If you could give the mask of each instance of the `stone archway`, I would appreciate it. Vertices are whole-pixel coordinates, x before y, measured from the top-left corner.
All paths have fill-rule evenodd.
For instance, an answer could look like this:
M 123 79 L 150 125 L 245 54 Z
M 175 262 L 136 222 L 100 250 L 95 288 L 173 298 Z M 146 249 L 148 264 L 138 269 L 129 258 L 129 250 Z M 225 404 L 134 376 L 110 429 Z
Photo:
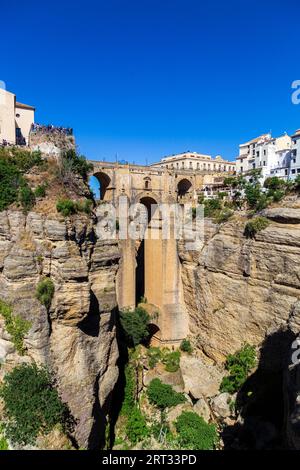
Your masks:
M 178 200 L 180 200 L 186 198 L 189 193 L 190 195 L 193 186 L 191 181 L 189 179 L 185 178 L 182 178 L 177 184 L 177 190 Z
M 109 200 L 109 198 L 107 196 L 107 190 L 111 183 L 111 179 L 109 175 L 108 174 L 101 171 L 93 174 L 94 177 L 97 178 L 98 181 L 100 186 L 99 190 L 100 196 L 100 200 Z

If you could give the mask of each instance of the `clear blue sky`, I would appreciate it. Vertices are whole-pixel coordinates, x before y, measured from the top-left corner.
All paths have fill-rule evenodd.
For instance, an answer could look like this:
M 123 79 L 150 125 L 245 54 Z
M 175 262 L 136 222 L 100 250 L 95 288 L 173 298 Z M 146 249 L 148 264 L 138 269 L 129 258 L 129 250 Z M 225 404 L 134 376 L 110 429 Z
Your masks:
M 0 35 L 1 53 L 0 80 L 5 81 L 9 90 L 17 94 L 17 99 L 36 106 L 38 122 L 74 127 L 81 152 L 91 158 L 114 159 L 117 151 L 119 158 L 142 163 L 156 161 L 162 156 L 187 150 L 192 150 L 233 159 L 238 152 L 238 144 L 271 129 L 274 135 L 293 131 L 300 126 L 300 106 L 291 104 L 291 82 L 300 78 L 300 0 L 263 1 L 235 0 L 203 2 L 199 0 L 126 0 L 44 1 L 27 0 L 14 2 L 2 2 Z

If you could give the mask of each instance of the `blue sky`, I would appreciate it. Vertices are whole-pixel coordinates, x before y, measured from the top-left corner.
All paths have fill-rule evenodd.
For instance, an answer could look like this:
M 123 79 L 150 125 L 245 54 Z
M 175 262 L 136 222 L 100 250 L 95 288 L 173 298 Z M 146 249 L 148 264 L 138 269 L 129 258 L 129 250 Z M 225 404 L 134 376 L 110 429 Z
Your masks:
M 28 0 L 24 2 L 1 2 L 1 57 L 0 78 L 19 100 L 36 106 L 38 122 L 74 127 L 80 151 L 90 158 L 114 160 L 117 152 L 119 158 L 140 163 L 153 162 L 166 155 L 188 150 L 223 156 L 232 159 L 237 155 L 239 143 L 270 130 L 274 135 L 293 131 L 300 126 L 300 107 L 291 103 L 291 83 L 300 78 L 300 4 L 299 0 L 264 1 L 236 0 L 205 2 L 194 0 L 90 0 L 71 2 L 64 0 L 47 2 Z

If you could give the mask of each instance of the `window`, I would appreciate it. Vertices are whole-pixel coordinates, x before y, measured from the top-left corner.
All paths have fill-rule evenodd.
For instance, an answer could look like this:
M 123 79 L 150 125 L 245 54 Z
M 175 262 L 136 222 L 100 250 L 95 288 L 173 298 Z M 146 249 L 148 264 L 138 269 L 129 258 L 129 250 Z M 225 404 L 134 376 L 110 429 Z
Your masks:
M 263 153 L 264 157 L 266 154 L 266 150 L 264 148 Z
M 300 173 L 300 168 L 297 168 L 297 173 Z
M 184 168 L 184 162 L 182 162 L 182 168 Z
M 20 118 L 20 114 L 17 113 L 16 116 L 16 118 Z
M 294 169 L 292 169 L 292 174 L 295 174 L 296 172 L 296 170 Z
M 193 162 L 189 162 L 190 168 L 193 168 L 192 163 Z
M 253 163 L 252 166 L 253 169 L 255 169 L 255 163 Z
M 257 157 L 259 157 L 259 151 L 257 151 L 256 154 Z
M 288 171 L 289 170 L 285 169 L 285 175 L 288 175 Z
M 243 172 L 243 166 L 241 166 L 240 171 Z
M 145 189 L 149 189 L 149 181 L 146 180 L 145 183 Z
M 266 161 L 263 161 L 263 166 L 266 166 Z
M 199 162 L 197 162 L 197 169 L 199 169 Z

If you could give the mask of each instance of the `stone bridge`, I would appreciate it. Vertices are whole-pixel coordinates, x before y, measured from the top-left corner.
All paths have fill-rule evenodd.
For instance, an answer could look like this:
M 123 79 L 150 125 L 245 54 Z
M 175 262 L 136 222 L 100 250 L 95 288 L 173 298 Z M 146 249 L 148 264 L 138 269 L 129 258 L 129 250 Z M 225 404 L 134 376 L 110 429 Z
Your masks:
M 153 316 L 152 331 L 153 335 L 152 344 L 162 343 L 172 346 L 178 345 L 189 333 L 188 322 L 188 317 L 185 305 L 181 277 L 181 265 L 177 250 L 177 240 L 173 238 L 163 240 L 161 233 L 162 225 L 159 220 L 153 221 L 161 216 L 155 212 L 152 218 L 149 222 L 148 229 L 152 231 L 152 237 L 137 241 L 130 239 L 119 241 L 122 252 L 122 257 L 117 279 L 117 288 L 118 304 L 120 309 L 135 308 L 142 298 L 147 300 L 145 306 Z M 205 186 L 224 179 L 224 174 L 187 170 L 174 170 L 156 167 L 91 161 L 93 168 L 92 175 L 98 179 L 100 187 L 100 199 L 117 205 L 119 196 L 127 196 L 130 203 L 142 203 L 149 209 L 150 204 L 185 202 L 197 203 L 198 195 Z

